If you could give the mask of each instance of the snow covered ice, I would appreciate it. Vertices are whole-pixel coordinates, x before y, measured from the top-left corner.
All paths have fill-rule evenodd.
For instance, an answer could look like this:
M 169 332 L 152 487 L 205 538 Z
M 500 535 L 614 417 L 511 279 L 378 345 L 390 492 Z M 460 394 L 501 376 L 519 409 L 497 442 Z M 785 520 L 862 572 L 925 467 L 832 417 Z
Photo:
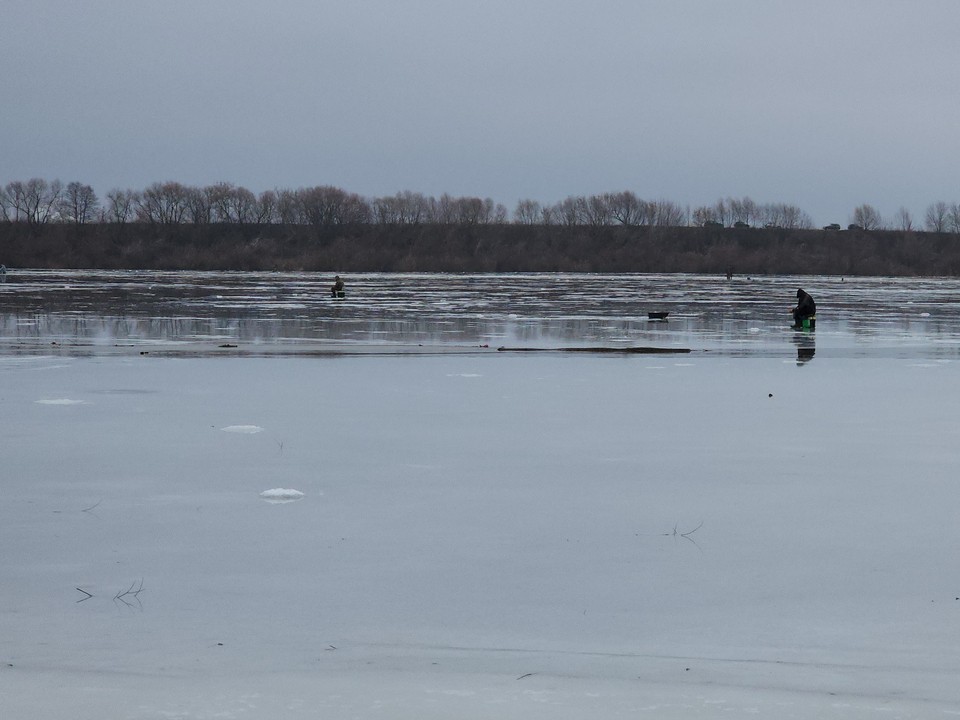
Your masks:
M 39 316 L 35 339 L 9 343 L 0 357 L 0 436 L 3 448 L 0 523 L 0 716 L 14 718 L 713 718 L 750 715 L 783 718 L 954 718 L 960 710 L 960 595 L 956 562 L 960 365 L 955 285 L 888 283 L 902 310 L 865 318 L 855 310 L 883 285 L 874 279 L 802 279 L 822 308 L 814 338 L 778 326 L 798 279 L 765 279 L 757 297 L 779 293 L 786 301 L 756 308 L 744 286 L 728 304 L 737 321 L 715 319 L 711 310 L 672 310 L 670 322 L 651 330 L 627 302 L 593 322 L 558 300 L 556 315 L 519 303 L 513 320 L 486 307 L 484 320 L 428 317 L 428 308 L 404 310 L 377 346 L 416 343 L 420 352 L 368 352 L 375 317 L 330 341 L 277 318 L 278 337 L 243 337 L 244 316 L 217 318 L 238 355 L 217 355 L 223 338 L 196 337 L 193 321 L 180 324 L 190 338 L 144 332 L 177 324 L 144 315 L 135 334 L 89 345 L 86 329 L 121 326 L 102 311 L 71 335 L 60 316 Z M 597 334 L 585 342 L 691 347 L 690 354 L 500 353 L 481 344 L 571 346 L 576 328 Z M 697 279 L 662 277 L 662 297 L 695 295 Z M 252 343 L 303 348 L 283 357 L 238 353 Z M 473 279 L 448 278 L 451 295 L 469 307 Z M 300 500 L 275 505 L 264 501 L 273 493 Z M 436 340 L 439 327 L 455 330 L 453 340 Z

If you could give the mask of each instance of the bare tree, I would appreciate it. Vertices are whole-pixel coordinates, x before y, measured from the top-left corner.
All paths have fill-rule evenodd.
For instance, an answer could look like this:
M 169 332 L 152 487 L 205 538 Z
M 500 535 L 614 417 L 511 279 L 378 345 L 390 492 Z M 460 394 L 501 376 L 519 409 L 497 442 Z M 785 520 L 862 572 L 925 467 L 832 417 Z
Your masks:
M 368 222 L 371 214 L 369 205 L 360 196 L 332 186 L 317 186 L 296 191 L 303 217 L 309 224 L 320 227 L 325 227 Z
M 7 188 L 0 186 L 0 217 L 3 221 L 8 222 L 12 220 L 13 200 L 11 197 Z
M 276 209 L 277 217 L 280 223 L 285 225 L 302 224 L 305 222 L 301 216 L 301 205 L 298 198 L 298 191 L 287 189 L 278 189 L 276 192 Z
M 906 232 L 911 232 L 913 229 L 913 224 L 912 215 L 906 207 L 901 206 L 896 215 L 895 220 L 897 229 Z
M 546 226 L 556 225 L 559 222 L 557 209 L 557 205 L 545 205 L 541 207 L 541 223 Z
M 661 227 L 677 227 L 684 226 L 689 224 L 689 210 L 682 207 L 672 201 L 664 200 L 657 200 L 652 203 L 652 224 Z
M 729 216 L 729 208 L 726 202 L 722 198 L 717 200 L 713 207 L 714 213 L 714 221 L 719 223 L 725 226 L 729 224 L 728 220 Z
M 236 186 L 231 183 L 222 182 L 211 186 L 205 189 L 213 219 L 218 222 L 240 224 L 246 224 L 254 220 L 256 213 L 257 198 L 252 192 L 245 188 Z
M 796 205 L 788 204 L 782 205 L 784 223 L 784 227 L 790 229 L 809 229 L 813 227 L 813 222 L 811 217 L 804 211 Z
M 868 204 L 863 204 L 854 209 L 852 222 L 865 230 L 874 230 L 881 229 L 883 225 L 881 217 L 878 211 L 872 206 Z
M 255 207 L 254 218 L 255 223 L 260 224 L 269 224 L 275 221 L 277 217 L 277 196 L 275 192 L 269 190 L 261 193 L 257 198 Z
M 753 200 L 746 196 L 741 199 L 733 198 L 728 198 L 727 205 L 730 216 L 730 222 L 733 224 L 741 223 L 750 225 L 756 221 L 757 207 Z
M 461 197 L 454 200 L 456 223 L 466 225 L 489 224 L 495 219 L 495 205 L 492 199 L 488 198 L 484 199 L 473 197 Z
M 644 224 L 644 219 L 646 207 L 645 203 L 633 193 L 628 191 L 613 193 L 608 193 L 604 197 L 609 214 L 612 221 L 626 226 L 634 226 Z
M 514 222 L 518 224 L 529 225 L 533 225 L 541 222 L 541 216 L 542 208 L 539 202 L 533 200 L 525 199 L 518 202 L 513 214 Z
M 374 221 L 380 224 L 390 225 L 403 224 L 418 224 L 424 220 L 428 213 L 429 201 L 421 194 L 408 191 L 402 191 L 393 196 L 375 198 L 371 204 L 371 210 Z
M 207 225 L 213 222 L 213 211 L 210 188 L 189 187 L 185 187 L 185 206 L 184 220 L 195 225 Z
M 428 222 L 439 224 L 454 224 L 456 220 L 456 200 L 448 194 L 444 193 L 439 199 L 434 198 L 430 198 L 428 206 Z
M 790 229 L 809 229 L 813 227 L 813 222 L 810 216 L 798 206 L 784 203 L 768 203 L 758 207 L 758 214 L 765 227 L 770 227 Z
M 189 207 L 189 201 L 191 194 L 189 188 L 177 182 L 170 181 L 165 183 L 155 183 L 151 185 L 138 195 L 136 212 L 139 219 L 145 222 L 168 225 L 179 224 L 186 218 Z
M 596 227 L 612 224 L 612 215 L 607 200 L 607 195 L 593 195 L 584 199 L 583 207 L 584 219 L 584 223 Z
M 581 196 L 570 196 L 553 207 L 558 223 L 567 226 L 575 226 L 584 224 L 587 216 L 586 199 Z
M 946 228 L 947 218 L 949 211 L 949 207 L 947 203 L 943 201 L 939 201 L 930 205 L 927 209 L 925 215 L 925 226 L 928 231 L 938 233 L 944 232 Z
M 14 221 L 25 221 L 31 225 L 45 224 L 52 221 L 60 219 L 60 207 L 63 195 L 63 188 L 59 180 L 48 182 L 41 178 L 33 178 L 25 182 L 15 181 L 8 183 L 6 188 L 8 208 L 7 213 L 12 212 Z
M 950 206 L 947 218 L 947 225 L 950 231 L 956 234 L 960 234 L 960 204 L 954 204 Z
M 133 216 L 138 197 L 137 193 L 131 190 L 114 189 L 107 193 L 107 217 L 109 221 L 122 225 L 126 224 Z
M 703 227 L 711 224 L 721 222 L 717 219 L 716 208 L 711 206 L 699 206 L 693 209 L 691 219 L 695 225 Z
M 77 182 L 72 182 L 67 185 L 63 201 L 63 214 L 77 225 L 82 225 L 94 219 L 99 205 L 99 199 L 91 186 Z

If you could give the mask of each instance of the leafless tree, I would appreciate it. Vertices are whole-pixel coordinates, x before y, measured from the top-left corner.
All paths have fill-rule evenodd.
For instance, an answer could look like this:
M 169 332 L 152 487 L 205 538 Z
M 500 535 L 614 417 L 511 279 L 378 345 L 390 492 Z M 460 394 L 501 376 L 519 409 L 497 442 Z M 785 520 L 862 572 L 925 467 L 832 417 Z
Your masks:
M 519 200 L 514 211 L 513 218 L 515 223 L 525 225 L 533 225 L 541 222 L 541 216 L 542 208 L 539 202 L 529 199 Z
M 612 214 L 607 200 L 608 194 L 603 195 L 592 195 L 584 199 L 583 207 L 584 217 L 584 222 L 589 225 L 596 227 L 612 224 Z
M 949 209 L 947 220 L 947 226 L 950 231 L 955 234 L 960 234 L 960 204 L 952 204 Z
M 496 217 L 496 206 L 493 200 L 489 198 L 483 199 L 475 197 L 462 197 L 454 199 L 455 215 L 456 223 L 463 225 L 483 225 L 493 223 Z
M 182 223 L 187 215 L 191 193 L 187 187 L 177 182 L 170 181 L 163 183 L 155 183 L 146 188 L 138 197 L 136 212 L 138 217 L 142 221 L 157 224 L 171 225 Z
M 254 215 L 254 222 L 258 224 L 268 224 L 274 222 L 277 218 L 277 194 L 273 191 L 268 190 L 263 192 L 257 197 Z
M 318 186 L 297 191 L 303 217 L 309 225 L 324 227 L 369 222 L 371 214 L 369 205 L 358 195 L 346 192 L 339 188 L 331 186 Z
M 245 188 L 236 186 L 231 183 L 222 182 L 205 188 L 205 193 L 208 199 L 213 220 L 217 222 L 240 224 L 246 224 L 253 221 L 256 215 L 257 198 L 252 192 Z
M 555 205 L 555 212 L 558 223 L 567 226 L 575 226 L 585 224 L 588 215 L 586 199 L 581 196 L 570 196 Z
M 63 198 L 61 215 L 79 226 L 95 219 L 99 204 L 99 199 L 91 186 L 77 182 L 71 182 L 66 186 L 66 190 Z
M 454 224 L 456 220 L 457 212 L 455 199 L 448 194 L 444 193 L 440 198 L 430 198 L 427 211 L 428 222 L 438 224 Z
M 757 219 L 757 207 L 755 202 L 747 196 L 740 198 L 728 198 L 727 205 L 730 215 L 729 219 L 732 224 L 740 223 L 749 224 L 754 224 Z
M 719 223 L 725 226 L 730 224 L 728 220 L 730 212 L 727 203 L 721 198 L 715 202 L 713 207 L 714 213 L 714 221 Z
M 404 191 L 392 196 L 375 198 L 371 205 L 372 214 L 375 222 L 386 225 L 407 224 L 420 224 L 428 214 L 429 201 L 421 194 L 408 191 Z
M 691 218 L 694 225 L 703 227 L 713 223 L 719 223 L 715 207 L 711 206 L 699 206 L 693 209 Z
M 633 193 L 629 191 L 609 193 L 603 196 L 611 221 L 627 226 L 643 225 L 646 206 L 644 202 Z
M 906 207 L 901 206 L 896 215 L 895 223 L 896 222 L 897 229 L 906 232 L 911 232 L 913 229 L 913 222 L 912 215 Z
M 796 205 L 781 203 L 768 203 L 759 207 L 758 215 L 764 226 L 789 229 L 809 229 L 813 227 L 813 222 L 809 215 Z
M 10 182 L 6 187 L 7 201 L 9 207 L 8 214 L 12 211 L 13 219 L 26 222 L 31 225 L 39 225 L 60 219 L 60 208 L 63 196 L 63 190 L 62 183 L 58 180 L 48 182 L 41 178 L 33 178 L 25 182 L 19 181 Z
M 557 209 L 556 205 L 545 205 L 541 207 L 541 223 L 546 226 L 555 225 L 559 223 Z
M 653 201 L 652 208 L 652 224 L 661 227 L 675 227 L 684 226 L 689 224 L 689 210 L 671 201 L 665 200 Z
M 949 211 L 949 207 L 947 203 L 943 201 L 939 201 L 930 205 L 927 209 L 925 215 L 925 226 L 928 231 L 937 233 L 941 233 L 946 230 L 947 218 Z
M 784 204 L 782 207 L 784 222 L 784 227 L 791 229 L 809 229 L 813 227 L 813 222 L 811 217 L 804 211 L 796 205 L 788 204 Z
M 290 189 L 278 189 L 276 192 L 276 212 L 279 222 L 285 225 L 302 224 L 306 224 L 301 217 L 301 206 L 298 197 L 298 191 Z
M 13 202 L 6 187 L 0 186 L 0 220 L 7 222 L 12 221 Z
M 883 223 L 879 212 L 872 206 L 868 204 L 863 204 L 854 209 L 852 222 L 865 230 L 877 230 L 883 228 Z
M 135 191 L 129 190 L 114 189 L 107 193 L 107 211 L 106 215 L 109 221 L 122 225 L 126 224 L 133 216 L 138 196 Z

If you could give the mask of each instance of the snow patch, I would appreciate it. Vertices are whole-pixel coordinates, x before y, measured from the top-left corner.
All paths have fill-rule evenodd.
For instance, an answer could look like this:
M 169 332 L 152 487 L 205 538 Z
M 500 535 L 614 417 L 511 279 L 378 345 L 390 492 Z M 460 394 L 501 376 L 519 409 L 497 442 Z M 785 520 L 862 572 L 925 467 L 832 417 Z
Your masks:
M 295 489 L 277 488 L 262 491 L 259 497 L 270 503 L 277 504 L 293 502 L 304 498 L 304 493 Z
M 36 400 L 34 403 L 48 405 L 71 405 L 86 404 L 86 401 L 63 398 L 57 399 L 44 399 Z
M 253 434 L 261 432 L 264 430 L 262 427 L 254 425 L 233 425 L 221 428 L 222 431 L 226 432 L 246 434 Z

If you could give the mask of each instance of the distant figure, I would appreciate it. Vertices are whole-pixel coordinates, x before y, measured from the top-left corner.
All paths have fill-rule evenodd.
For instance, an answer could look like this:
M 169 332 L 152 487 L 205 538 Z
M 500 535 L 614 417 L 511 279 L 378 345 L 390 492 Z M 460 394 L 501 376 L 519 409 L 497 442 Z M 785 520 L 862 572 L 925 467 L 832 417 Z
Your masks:
M 331 289 L 331 296 L 335 298 L 344 298 L 345 296 L 344 284 L 342 280 L 339 275 L 336 275 L 334 283 Z
M 6 282 L 7 276 L 7 269 L 4 264 L 0 264 L 0 283 Z
M 798 305 L 792 309 L 795 326 L 802 326 L 803 320 L 814 316 L 816 312 L 816 305 L 812 297 L 802 289 L 797 289 L 797 295 Z

